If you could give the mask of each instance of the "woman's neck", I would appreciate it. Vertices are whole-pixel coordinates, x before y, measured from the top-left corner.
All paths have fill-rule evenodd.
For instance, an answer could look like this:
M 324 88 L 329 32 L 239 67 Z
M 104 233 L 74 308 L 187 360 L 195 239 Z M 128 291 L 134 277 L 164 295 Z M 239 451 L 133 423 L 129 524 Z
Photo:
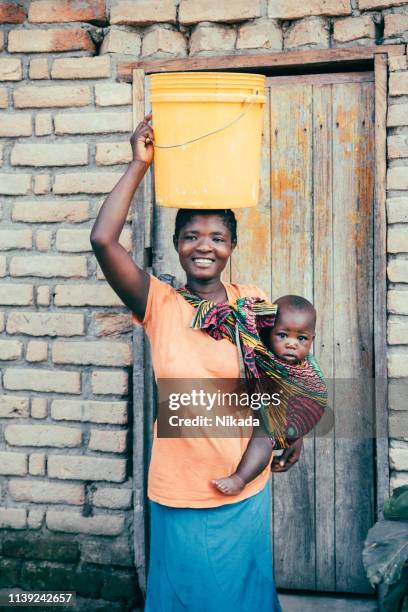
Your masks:
M 189 277 L 187 279 L 186 287 L 193 293 L 205 300 L 217 303 L 224 302 L 228 300 L 226 289 L 219 278 L 208 280 L 200 280 Z

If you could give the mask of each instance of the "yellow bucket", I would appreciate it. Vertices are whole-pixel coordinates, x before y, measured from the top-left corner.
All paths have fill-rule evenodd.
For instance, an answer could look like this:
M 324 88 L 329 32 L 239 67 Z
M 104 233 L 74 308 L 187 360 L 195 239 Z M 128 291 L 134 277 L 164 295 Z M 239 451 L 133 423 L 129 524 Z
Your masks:
M 256 206 L 259 196 L 260 165 L 262 130 L 262 113 L 265 100 L 265 76 L 256 74 L 209 72 L 183 72 L 151 75 L 150 79 L 155 151 L 154 168 L 156 201 L 160 206 L 182 208 L 213 209 L 238 208 Z

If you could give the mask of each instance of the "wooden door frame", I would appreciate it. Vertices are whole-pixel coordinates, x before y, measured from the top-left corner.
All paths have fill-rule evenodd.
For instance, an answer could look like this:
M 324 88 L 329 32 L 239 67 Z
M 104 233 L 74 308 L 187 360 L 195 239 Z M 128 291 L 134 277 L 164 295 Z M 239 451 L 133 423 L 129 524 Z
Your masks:
M 338 72 L 353 69 L 374 70 L 375 90 L 375 149 L 374 226 L 373 298 L 374 372 L 376 451 L 375 465 L 376 481 L 376 519 L 381 519 L 384 500 L 389 497 L 388 417 L 386 343 L 387 312 L 386 307 L 386 265 L 387 261 L 386 238 L 386 172 L 387 164 L 386 131 L 388 56 L 405 55 L 405 45 L 384 45 L 283 53 L 228 55 L 208 57 L 127 62 L 118 65 L 118 79 L 133 83 L 133 119 L 134 127 L 142 119 L 148 106 L 145 85 L 145 75 L 158 72 L 205 70 L 230 70 L 257 71 L 268 75 L 301 73 Z M 133 339 L 134 352 L 133 385 L 134 413 L 133 417 L 134 431 L 133 457 L 134 475 L 134 532 L 138 534 L 138 539 L 135 543 L 135 564 L 141 589 L 145 592 L 146 578 L 146 552 L 145 530 L 147 514 L 145 510 L 147 489 L 145 467 L 150 451 L 149 433 L 153 410 L 153 402 L 150 358 L 144 335 L 140 328 L 134 326 Z M 151 170 L 149 171 L 136 195 L 136 205 L 132 216 L 135 261 L 145 269 L 149 269 L 152 244 L 153 199 Z

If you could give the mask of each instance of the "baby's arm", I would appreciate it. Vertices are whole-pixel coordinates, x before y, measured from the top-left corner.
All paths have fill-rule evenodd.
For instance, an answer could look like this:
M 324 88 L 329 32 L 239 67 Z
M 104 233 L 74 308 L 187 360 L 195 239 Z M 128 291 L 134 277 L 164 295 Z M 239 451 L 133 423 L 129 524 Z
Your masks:
M 252 435 L 248 445 L 234 474 L 227 477 L 213 481 L 213 484 L 223 493 L 229 495 L 236 495 L 251 481 L 255 479 L 265 468 L 268 464 L 271 458 L 274 442 L 266 431 L 261 421 L 259 425 L 254 425 Z

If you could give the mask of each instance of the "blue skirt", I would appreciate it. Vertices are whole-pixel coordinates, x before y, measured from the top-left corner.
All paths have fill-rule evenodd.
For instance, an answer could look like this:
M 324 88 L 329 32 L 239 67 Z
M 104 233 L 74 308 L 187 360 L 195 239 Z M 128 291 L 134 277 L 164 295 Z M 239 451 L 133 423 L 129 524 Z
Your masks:
M 145 612 L 266 612 L 281 612 L 273 577 L 271 546 L 270 511 L 270 488 L 268 483 L 261 492 L 243 501 L 212 508 L 174 508 L 151 502 L 151 549 Z

